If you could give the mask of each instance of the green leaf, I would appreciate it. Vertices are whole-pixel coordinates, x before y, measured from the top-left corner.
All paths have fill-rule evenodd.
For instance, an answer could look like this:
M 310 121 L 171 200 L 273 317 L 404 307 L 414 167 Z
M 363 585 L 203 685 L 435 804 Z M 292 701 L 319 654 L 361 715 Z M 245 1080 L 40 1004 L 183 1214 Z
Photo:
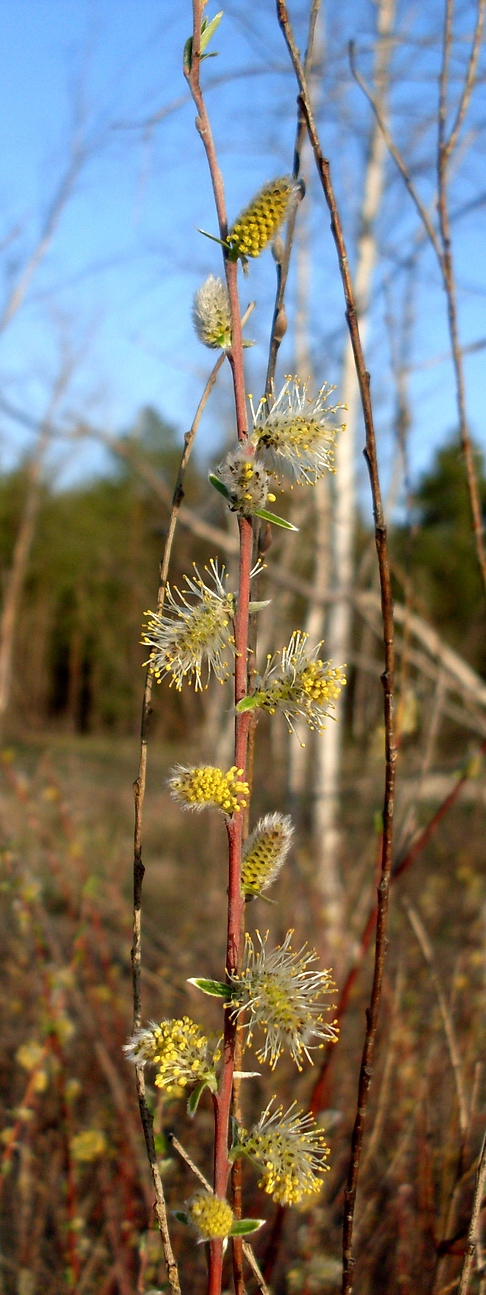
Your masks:
M 201 1096 L 208 1085 L 206 1080 L 199 1083 L 193 1090 L 188 1098 L 187 1107 L 188 1115 L 193 1118 L 197 1110 Z
M 266 1221 L 261 1219 L 241 1219 L 235 1221 L 232 1226 L 230 1234 L 232 1236 L 243 1236 L 257 1231 Z
M 154 1143 L 157 1156 L 161 1158 L 166 1156 L 170 1148 L 167 1138 L 163 1132 L 154 1133 Z
M 203 19 L 201 26 L 201 30 L 200 51 L 201 61 L 205 58 L 215 56 L 215 54 L 205 54 L 204 52 L 208 44 L 219 24 L 223 15 L 223 11 L 221 11 L 210 21 Z M 193 37 L 191 35 L 186 41 L 184 46 L 183 61 L 184 71 L 190 74 L 192 67 Z
M 257 692 L 249 696 L 242 698 L 237 704 L 235 709 L 238 713 L 242 713 L 256 709 L 260 706 L 260 702 L 262 697 L 261 693 Z
M 215 474 L 209 473 L 209 481 L 212 486 L 229 501 L 232 501 L 232 496 L 229 490 L 219 478 L 214 475 Z
M 191 983 L 207 995 L 230 999 L 232 995 L 231 986 L 213 979 L 199 978 L 188 978 L 188 983 Z
M 219 11 L 211 21 L 204 19 L 201 26 L 201 39 L 200 46 L 201 54 L 205 51 L 209 42 L 219 25 L 223 15 L 223 11 Z
M 237 1119 L 231 1114 L 230 1121 L 231 1143 L 231 1149 L 239 1147 L 239 1125 Z
M 221 246 L 227 248 L 227 243 L 223 240 L 217 237 L 212 235 L 206 231 L 203 230 L 196 226 L 198 232 L 199 232 L 204 236 L 213 241 L 217 243 Z
M 298 532 L 299 528 L 286 520 L 277 516 L 265 509 L 255 508 L 253 510 L 253 514 L 271 523 L 292 531 Z
M 250 602 L 248 608 L 249 614 L 255 614 L 262 610 L 270 604 L 272 600 L 271 599 L 267 600 L 254 602 Z
M 173 1212 L 174 1217 L 181 1223 L 187 1225 L 189 1221 L 187 1213 L 185 1211 L 177 1210 Z

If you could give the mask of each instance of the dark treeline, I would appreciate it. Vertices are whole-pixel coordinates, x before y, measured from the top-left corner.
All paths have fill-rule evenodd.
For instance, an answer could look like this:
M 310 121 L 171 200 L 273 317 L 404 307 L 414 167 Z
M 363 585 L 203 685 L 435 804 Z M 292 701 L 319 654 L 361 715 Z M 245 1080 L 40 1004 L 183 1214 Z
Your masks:
M 134 733 L 139 717 L 145 649 L 139 644 L 143 612 L 155 606 L 158 570 L 169 510 L 145 481 L 136 466 L 142 457 L 171 487 L 180 455 L 180 436 L 153 411 L 147 408 L 137 421 L 136 433 L 123 439 L 130 457 L 114 459 L 107 475 L 59 492 L 44 484 L 15 639 L 15 666 L 9 717 L 31 728 L 54 726 L 77 732 L 112 730 L 121 733 Z M 0 479 L 0 557 L 3 586 L 7 580 L 26 487 L 26 469 L 22 466 Z M 205 561 L 208 553 L 181 529 L 173 575 L 175 583 L 194 558 Z M 165 697 L 164 720 L 169 732 L 180 723 L 180 700 L 172 691 Z M 186 475 L 186 498 L 194 507 L 198 505 L 201 480 L 194 465 Z
M 142 457 L 172 489 L 180 453 L 180 435 L 152 410 L 146 409 L 137 421 L 136 432 L 125 437 L 128 458 L 114 458 L 109 474 L 61 492 L 44 485 L 15 640 L 15 670 L 9 714 L 12 722 L 30 729 L 54 727 L 74 732 L 114 731 L 122 735 L 138 731 L 145 649 L 139 643 L 143 613 L 155 605 L 158 566 L 162 551 L 169 510 L 136 468 Z M 404 601 L 404 576 L 413 582 L 415 608 L 427 614 L 446 639 L 480 672 L 486 671 L 484 620 L 465 483 L 457 461 L 457 445 L 453 442 L 439 451 L 432 466 L 419 485 L 413 500 L 412 529 L 397 528 L 394 535 L 396 596 Z M 0 478 L 0 563 L 3 588 L 8 576 L 26 485 L 26 472 L 23 466 Z M 168 739 L 178 738 L 184 724 L 202 718 L 201 703 L 186 691 L 181 695 L 164 688 L 164 707 L 157 707 L 157 730 Z M 214 551 L 181 526 L 171 579 L 176 585 L 195 560 L 202 567 Z M 205 472 L 193 460 L 186 481 L 186 502 L 209 516 Z M 213 518 L 221 526 L 223 517 L 220 501 L 215 496 Z M 486 482 L 481 474 L 481 494 L 486 504 Z M 362 532 L 360 543 L 370 538 Z

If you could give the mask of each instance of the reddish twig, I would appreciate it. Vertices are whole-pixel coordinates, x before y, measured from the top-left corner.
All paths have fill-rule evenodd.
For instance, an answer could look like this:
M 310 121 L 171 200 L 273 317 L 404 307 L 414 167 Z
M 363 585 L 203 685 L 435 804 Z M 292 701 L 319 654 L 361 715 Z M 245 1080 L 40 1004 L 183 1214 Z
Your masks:
M 374 972 L 359 1079 L 357 1112 L 353 1131 L 348 1178 L 346 1188 L 343 1239 L 343 1295 L 351 1295 L 353 1281 L 352 1236 L 355 1205 L 366 1109 L 371 1076 L 385 958 L 389 889 L 392 860 L 394 793 L 396 756 L 394 736 L 393 702 L 394 682 L 394 640 L 393 609 L 386 528 L 381 497 L 370 390 L 370 381 L 363 355 L 353 290 L 344 238 L 331 180 L 329 163 L 322 153 L 309 99 L 305 77 L 293 36 L 284 0 L 277 0 L 278 19 L 288 48 L 299 86 L 299 102 L 303 111 L 317 169 L 331 217 L 331 228 L 337 253 L 346 306 L 346 316 L 353 352 L 362 405 L 366 437 L 365 453 L 371 488 L 380 584 L 385 664 L 383 676 L 386 760 L 381 878 L 378 893 Z
M 200 46 L 203 0 L 193 0 L 193 30 L 190 68 L 185 71 L 197 111 L 196 126 L 205 149 L 212 183 L 221 240 L 225 240 L 228 232 L 223 178 L 217 158 L 210 123 L 200 85 Z M 218 1093 L 214 1097 L 215 1125 L 214 1158 L 214 1191 L 217 1196 L 226 1196 L 230 1164 L 228 1157 L 228 1138 L 235 1063 L 236 1023 L 230 1013 L 226 1013 L 225 1020 L 221 1079 Z M 250 519 L 239 517 L 239 578 L 237 611 L 234 624 L 235 652 L 235 705 L 247 694 L 250 579 L 253 539 L 253 528 Z M 227 824 L 229 854 L 228 867 L 228 902 L 226 972 L 229 976 L 238 969 L 242 930 L 243 902 L 241 891 L 242 815 L 235 815 Z M 224 251 L 224 265 L 230 305 L 232 342 L 228 357 L 232 371 L 238 441 L 247 439 L 247 422 L 241 323 L 237 279 L 237 264 L 228 260 Z M 235 725 L 235 766 L 246 771 L 250 714 L 236 714 Z M 219 1240 L 210 1242 L 209 1295 L 220 1295 L 222 1282 L 223 1243 Z M 238 1293 L 242 1288 L 242 1247 L 240 1239 L 235 1239 L 233 1246 L 235 1283 Z
M 423 850 L 441 821 L 452 807 L 470 774 L 470 760 L 444 800 L 414 841 L 404 856 L 394 864 L 390 879 L 392 885 L 406 872 Z M 348 973 L 340 994 L 336 1010 L 336 1017 L 339 1023 L 345 1014 L 354 987 L 375 929 L 377 917 L 377 907 L 376 902 L 371 908 L 363 930 L 354 962 Z M 328 1049 L 312 1091 L 309 1108 L 315 1115 L 327 1106 L 327 1078 L 330 1062 L 335 1052 L 335 1047 Z M 480 754 L 486 752 L 486 741 L 480 746 Z
M 459 1288 L 458 1295 L 467 1295 L 471 1271 L 478 1244 L 478 1232 L 479 1218 L 486 1189 L 486 1133 L 483 1140 L 479 1156 L 476 1177 L 476 1181 L 471 1218 L 468 1233 L 464 1263 Z
M 146 674 L 142 708 L 138 775 L 134 785 L 135 817 L 134 827 L 133 940 L 131 953 L 133 997 L 133 1030 L 140 1028 L 142 1017 L 141 1000 L 141 913 L 143 880 L 145 870 L 142 858 L 142 830 L 147 768 L 148 731 L 151 712 L 151 701 L 154 676 L 149 663 Z M 188 462 L 202 414 L 225 357 L 221 355 L 212 369 L 197 408 L 192 425 L 184 438 L 184 445 L 172 499 L 168 530 L 160 569 L 156 612 L 161 613 L 164 605 L 172 548 L 179 513 L 184 494 L 183 483 Z M 141 1119 L 156 1198 L 155 1208 L 162 1241 L 172 1295 L 180 1295 L 178 1271 L 169 1236 L 164 1193 L 155 1148 L 152 1118 L 146 1100 L 143 1067 L 136 1067 L 136 1085 Z

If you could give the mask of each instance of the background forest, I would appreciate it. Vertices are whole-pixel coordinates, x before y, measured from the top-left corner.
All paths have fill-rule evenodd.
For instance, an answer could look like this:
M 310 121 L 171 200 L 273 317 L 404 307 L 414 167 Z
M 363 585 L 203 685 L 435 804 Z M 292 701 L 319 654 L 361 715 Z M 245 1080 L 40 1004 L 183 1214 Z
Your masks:
M 180 65 L 192 12 L 145 0 L 136 16 L 108 0 L 72 6 L 57 0 L 41 18 L 35 0 L 0 9 L 9 67 L 0 110 L 13 125 L 0 182 L 5 201 L 0 232 L 0 837 L 2 900 L 1 1164 L 0 1295 L 153 1295 L 168 1288 L 131 1071 L 121 1051 L 131 1029 L 133 798 L 147 648 L 140 643 L 143 614 L 154 604 L 180 454 L 213 362 L 191 329 L 192 294 L 209 273 L 221 273 L 216 250 L 197 230 L 216 231 L 210 186 Z M 484 3 L 346 2 L 320 8 L 308 81 L 345 228 L 375 409 L 395 605 L 398 769 L 389 945 L 355 1220 L 356 1295 L 440 1295 L 459 1290 L 486 1112 L 484 1001 L 486 974 L 486 881 L 484 851 L 486 716 L 486 603 L 471 514 L 463 435 L 469 436 L 481 518 L 486 516 L 484 405 Z M 307 493 L 282 488 L 275 511 L 292 519 L 299 532 L 273 530 L 258 596 L 272 601 L 258 619 L 261 659 L 300 624 L 335 662 L 347 661 L 347 687 L 323 739 L 290 735 L 282 716 L 260 721 L 255 776 L 254 815 L 280 808 L 296 823 L 296 844 L 276 886 L 279 904 L 250 919 L 281 941 L 289 924 L 333 967 L 341 1039 L 300 1074 L 284 1059 L 278 1067 L 280 1097 L 312 1108 L 331 1145 L 330 1168 L 316 1205 L 287 1212 L 245 1179 L 245 1208 L 268 1219 L 253 1248 L 274 1295 L 327 1295 L 340 1289 L 343 1198 L 370 981 L 383 804 L 383 641 L 371 504 L 362 462 L 363 428 L 327 213 L 306 142 L 300 159 L 307 192 L 297 214 L 277 368 L 277 392 L 287 373 L 298 374 L 314 393 L 328 380 L 348 407 L 347 428 L 337 439 L 336 472 Z M 144 834 L 144 1018 L 160 1020 L 196 1010 L 188 975 L 219 976 L 224 960 L 223 828 L 217 821 L 183 818 L 169 796 L 166 775 L 177 761 L 231 765 L 234 715 L 215 679 L 206 691 L 153 689 Z M 203 78 L 233 215 L 268 178 L 292 169 L 296 89 L 272 2 L 256 8 L 238 0 L 227 7 Z M 238 548 L 235 518 L 207 482 L 234 437 L 227 366 L 222 367 L 201 422 L 185 482 L 170 572 L 172 586 L 217 555 L 236 582 Z M 174 1135 L 207 1174 L 211 1156 L 211 1120 L 202 1101 L 197 1137 L 181 1105 L 150 1095 L 162 1179 L 171 1211 L 193 1191 L 193 1176 L 168 1135 Z M 240 289 L 242 306 L 256 302 L 247 324 L 247 384 L 257 401 L 264 387 L 275 291 L 283 260 L 278 247 L 253 264 Z M 206 1291 L 205 1255 L 173 1226 L 183 1291 Z M 436 212 L 441 113 L 453 138 L 443 196 L 449 228 Z M 483 1211 L 468 1291 L 486 1293 Z M 298 0 L 290 12 L 299 48 L 306 49 L 309 5 Z M 262 1075 L 247 1101 L 260 1109 L 274 1090 Z M 452 281 L 444 273 L 444 247 L 452 247 Z M 457 403 L 458 356 L 465 398 Z M 452 299 L 459 336 L 449 335 Z

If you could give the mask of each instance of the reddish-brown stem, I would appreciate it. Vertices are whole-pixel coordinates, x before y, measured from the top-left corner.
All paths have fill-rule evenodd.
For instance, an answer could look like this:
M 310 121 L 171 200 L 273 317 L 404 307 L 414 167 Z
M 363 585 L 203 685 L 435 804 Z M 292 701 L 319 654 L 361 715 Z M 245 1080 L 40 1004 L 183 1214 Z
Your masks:
M 371 1077 L 385 960 L 390 876 L 392 860 L 394 794 L 396 758 L 393 709 L 394 681 L 394 641 L 393 608 L 386 528 L 381 497 L 369 378 L 362 349 L 353 288 L 344 237 L 331 179 L 329 162 L 323 155 L 314 121 L 304 72 L 297 49 L 284 0 L 276 0 L 278 19 L 290 54 L 300 91 L 299 98 L 323 191 L 331 217 L 331 229 L 336 248 L 346 307 L 346 315 L 360 392 L 366 436 L 365 454 L 371 487 L 380 584 L 385 666 L 383 676 L 386 767 L 383 813 L 383 834 L 380 881 L 378 891 L 374 971 L 359 1078 L 357 1110 L 352 1138 L 348 1177 L 346 1185 L 343 1236 L 343 1276 L 342 1295 L 351 1295 L 353 1283 L 352 1233 L 366 1110 Z
M 230 1166 L 228 1158 L 228 1137 L 231 1106 L 236 1037 L 236 1021 L 226 1012 L 220 1087 L 214 1098 L 215 1124 L 214 1163 L 214 1193 L 219 1196 L 226 1196 Z M 221 239 L 226 239 L 227 223 L 223 178 L 218 163 L 209 120 L 199 82 L 200 60 L 200 40 L 203 0 L 193 0 L 193 37 L 191 66 L 186 75 L 198 113 L 196 124 L 205 149 L 212 182 Z M 253 537 L 252 524 L 247 518 L 239 518 L 239 574 L 237 608 L 234 625 L 235 651 L 235 706 L 247 692 L 249 608 Z M 236 814 L 227 823 L 228 845 L 228 904 L 226 972 L 229 976 L 238 969 L 241 939 L 243 903 L 241 892 L 242 814 Z M 239 442 L 247 437 L 247 423 L 241 321 L 237 280 L 237 265 L 229 261 L 225 254 L 224 260 L 231 315 L 232 345 L 228 354 L 233 380 L 237 434 Z M 235 721 L 235 765 L 246 773 L 250 714 L 237 714 Z M 210 1242 L 209 1295 L 220 1295 L 222 1280 L 222 1241 Z
M 470 776 L 469 764 L 454 784 L 451 790 L 402 858 L 395 862 L 389 882 L 393 885 L 410 867 L 422 852 L 439 824 L 454 804 L 463 786 Z M 336 1010 L 336 1018 L 340 1023 L 345 1013 L 357 978 L 376 926 L 377 909 L 376 902 L 371 909 L 363 930 L 354 962 L 348 973 L 340 994 Z M 326 1107 L 328 1098 L 327 1087 L 327 1076 L 330 1062 L 334 1053 L 334 1048 L 329 1048 L 322 1064 L 311 1094 L 310 1109 L 314 1115 Z M 486 752 L 486 740 L 480 747 L 480 753 Z

